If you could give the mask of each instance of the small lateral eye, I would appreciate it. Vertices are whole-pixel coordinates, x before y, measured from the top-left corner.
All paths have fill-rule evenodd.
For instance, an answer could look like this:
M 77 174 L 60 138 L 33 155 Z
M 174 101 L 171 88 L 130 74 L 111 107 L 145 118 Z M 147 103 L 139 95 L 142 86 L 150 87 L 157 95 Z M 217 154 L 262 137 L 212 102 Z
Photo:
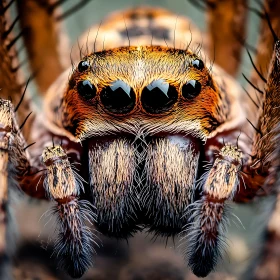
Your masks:
M 187 82 L 187 83 L 183 85 L 182 90 L 182 94 L 184 98 L 188 99 L 192 99 L 199 95 L 199 94 L 201 91 L 201 85 L 199 81 L 193 80 L 191 80 Z
M 78 64 L 78 68 L 79 72 L 83 72 L 87 70 L 90 66 L 89 62 L 87 61 L 82 61 Z
M 93 86 L 89 80 L 83 80 L 85 81 L 80 81 L 77 86 L 77 90 L 80 96 L 82 96 L 84 99 L 89 100 L 95 97 L 96 95 L 96 90 L 95 86 Z
M 204 64 L 202 60 L 198 59 L 196 59 L 192 61 L 192 63 L 193 67 L 194 67 L 199 70 L 202 70 L 204 68 Z

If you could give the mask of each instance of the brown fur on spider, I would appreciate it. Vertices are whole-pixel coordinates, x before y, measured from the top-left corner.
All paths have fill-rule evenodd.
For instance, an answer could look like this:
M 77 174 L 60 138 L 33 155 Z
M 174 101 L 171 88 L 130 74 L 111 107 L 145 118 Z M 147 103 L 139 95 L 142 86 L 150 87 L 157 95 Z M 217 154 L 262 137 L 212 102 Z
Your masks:
M 189 265 L 196 276 L 205 277 L 214 269 L 224 247 L 227 222 L 227 201 L 247 201 L 260 194 L 260 189 L 273 190 L 277 179 L 278 157 L 271 157 L 277 149 L 277 134 L 280 114 L 277 95 L 279 91 L 279 41 L 276 42 L 264 94 L 263 105 L 257 112 L 258 118 L 252 123 L 247 120 L 251 109 L 243 92 L 235 80 L 220 67 L 206 62 L 203 49 L 197 49 L 200 36 L 195 26 L 190 29 L 191 23 L 183 17 L 178 17 L 162 9 L 144 7 L 111 16 L 99 27 L 93 29 L 81 39 L 87 53 L 79 58 L 79 50 L 73 50 L 74 64 L 57 78 L 49 88 L 44 98 L 44 113 L 38 113 L 30 129 L 37 143 L 28 149 L 23 132 L 16 115 L 21 106 L 14 107 L 6 98 L 0 98 L 0 162 L 1 204 L 8 200 L 8 190 L 14 179 L 22 190 L 33 197 L 50 199 L 55 202 L 54 214 L 58 222 L 58 237 L 53 250 L 60 264 L 73 277 L 80 277 L 92 265 L 96 238 L 91 228 L 90 223 L 101 233 L 118 238 L 127 238 L 146 227 L 149 232 L 168 237 L 180 234 L 187 238 L 186 253 Z M 176 39 L 172 35 L 174 30 L 168 26 L 167 20 L 176 22 Z M 39 151 L 42 156 L 41 162 L 33 156 Z M 141 19 L 144 25 L 140 28 L 136 23 Z M 1 223 L 0 229 L 5 233 L 5 224 Z M 2 51 L 10 51 L 9 44 Z M 1 16 L 6 15 L 3 6 Z M 107 35 L 106 46 L 102 42 Z M 8 84 L 4 77 L 4 84 L 8 89 Z M 188 42 L 184 47 L 181 42 Z

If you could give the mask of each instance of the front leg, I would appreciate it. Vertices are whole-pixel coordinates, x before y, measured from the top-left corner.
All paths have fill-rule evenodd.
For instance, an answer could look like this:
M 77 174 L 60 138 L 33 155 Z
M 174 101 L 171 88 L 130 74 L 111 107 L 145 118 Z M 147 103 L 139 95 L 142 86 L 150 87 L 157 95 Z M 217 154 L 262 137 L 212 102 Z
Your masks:
M 56 240 L 54 248 L 54 254 L 59 258 L 60 266 L 68 272 L 74 278 L 82 276 L 87 269 L 92 265 L 94 249 L 94 236 L 90 229 L 85 223 L 91 223 L 95 221 L 95 216 L 93 212 L 93 206 L 86 200 L 79 200 L 80 191 L 83 191 L 83 180 L 73 169 L 68 159 L 67 155 L 61 146 L 53 146 L 51 147 L 46 147 L 43 152 L 43 160 L 47 169 L 47 173 L 44 182 L 44 186 L 47 194 L 50 199 L 56 202 L 54 210 L 56 214 L 58 223 L 58 240 Z
M 279 97 L 280 87 L 280 39 L 275 44 L 274 52 L 270 66 L 269 74 L 265 88 L 265 93 L 263 105 L 259 112 L 260 116 L 255 138 L 253 146 L 251 166 L 249 171 L 255 175 L 259 174 L 265 177 L 269 174 L 268 178 L 266 178 L 266 186 L 271 189 L 275 186 L 279 187 L 280 180 L 279 175 L 279 139 L 280 125 L 279 121 L 280 115 Z
M 200 277 L 206 277 L 215 267 L 219 258 L 221 257 L 221 250 L 224 246 L 225 228 L 227 225 L 227 216 L 226 218 L 227 206 L 226 201 L 233 199 L 234 195 L 238 192 L 238 188 L 240 179 L 240 173 L 242 165 L 243 153 L 235 146 L 231 144 L 225 144 L 219 153 L 211 168 L 202 177 L 199 183 L 200 199 L 189 206 L 189 211 L 190 223 L 187 228 L 187 234 L 189 238 L 189 245 L 187 249 L 188 263 L 194 274 Z
M 59 265 L 66 269 L 72 277 L 80 277 L 88 268 L 92 263 L 94 248 L 94 236 L 87 224 L 94 222 L 95 218 L 93 212 L 93 206 L 87 201 L 83 200 L 79 200 L 80 193 L 84 191 L 82 178 L 75 172 L 75 168 L 70 162 L 66 153 L 61 146 L 50 146 L 45 148 L 42 155 L 43 163 L 35 160 L 31 163 L 30 157 L 25 148 L 27 145 L 22 135 L 15 119 L 13 107 L 10 101 L 0 99 L 0 177 L 1 187 L 0 200 L 2 212 L 1 214 L 3 223 L 0 224 L 1 237 L 0 244 L 0 250 L 4 248 L 6 231 L 5 223 L 7 214 L 4 207 L 8 200 L 8 191 L 10 183 L 17 181 L 21 189 L 30 195 L 37 198 L 46 198 L 55 202 L 54 212 L 57 217 L 58 227 L 57 226 L 58 236 L 54 246 L 54 253 L 59 260 Z
M 5 170 L 1 177 L 1 181 L 6 180 L 8 175 L 4 173 L 9 171 L 13 176 L 8 180 L 10 181 L 13 179 L 17 181 L 21 189 L 26 193 L 37 198 L 45 198 L 45 191 L 42 184 L 39 183 L 43 173 L 39 171 L 44 170 L 44 166 L 37 162 L 31 165 L 30 156 L 27 150 L 28 146 L 21 132 L 21 128 L 18 126 L 15 115 L 13 106 L 11 102 L 0 98 L 0 136 L 2 156 L 3 161 L 2 166 Z M 35 184 L 36 188 L 33 187 Z
M 252 146 L 251 156 L 247 155 L 244 141 L 237 138 L 234 132 L 221 134 L 209 140 L 205 147 L 209 151 L 208 155 L 211 162 L 214 162 L 209 171 L 204 174 L 198 184 L 199 194 L 199 199 L 188 207 L 187 215 L 190 217 L 190 223 L 187 227 L 186 232 L 190 240 L 187 252 L 189 264 L 195 274 L 199 276 L 204 277 L 214 268 L 220 256 L 224 241 L 223 239 L 227 221 L 226 210 L 226 200 L 245 201 L 251 199 L 265 190 L 268 194 L 270 192 L 279 193 L 279 186 L 280 182 L 279 169 L 280 164 L 279 155 L 279 128 L 280 110 L 279 103 L 280 81 L 280 41 L 276 42 L 266 87 L 263 105 L 259 112 L 260 116 L 258 125 L 255 129 L 255 137 Z M 216 156 L 213 151 L 213 145 L 220 151 Z M 220 144 L 225 140 L 230 140 L 230 144 Z M 237 148 L 240 143 L 243 148 L 242 151 Z
M 280 107 L 279 103 L 280 83 L 280 39 L 275 44 L 274 52 L 270 67 L 269 75 L 265 89 L 265 99 L 260 114 L 260 118 L 258 127 L 259 131 L 256 135 L 254 145 L 251 171 L 258 174 L 263 174 L 265 171 L 268 176 L 265 179 L 265 185 L 266 189 L 273 192 L 276 196 L 276 200 L 270 218 L 268 222 L 266 231 L 264 235 L 264 244 L 259 261 L 255 268 L 254 279 L 279 279 L 280 275 L 279 265 L 280 261 L 279 249 L 280 241 L 279 220 L 280 206 L 280 148 L 279 144 L 280 130 L 280 126 L 279 122 L 280 118 Z
M 13 170 L 9 163 L 10 141 L 11 120 L 8 116 L 9 107 L 7 102 L 3 102 L 0 98 L 0 278 L 2 279 L 11 278 L 10 273 L 10 263 L 11 255 L 13 254 L 12 245 L 8 240 L 12 241 L 14 237 L 13 234 L 13 230 L 9 212 L 10 210 L 9 204 L 10 200 L 11 190 L 14 186 L 11 174 Z

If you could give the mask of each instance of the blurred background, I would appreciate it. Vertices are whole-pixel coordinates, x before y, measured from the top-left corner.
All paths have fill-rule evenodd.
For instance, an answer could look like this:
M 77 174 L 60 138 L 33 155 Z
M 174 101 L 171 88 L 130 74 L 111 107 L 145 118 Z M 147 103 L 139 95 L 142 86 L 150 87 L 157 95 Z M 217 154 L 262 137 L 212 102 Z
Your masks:
M 146 279 L 159 280 L 170 280 L 197 279 L 189 270 L 180 251 L 178 239 L 166 241 L 160 239 L 152 240 L 152 236 L 142 233 L 126 242 L 102 238 L 102 246 L 96 249 L 97 253 L 94 268 L 90 269 L 82 278 L 90 280 L 112 279 L 129 280 L 142 280 Z M 46 211 L 52 207 L 51 203 L 35 200 L 21 195 L 13 205 L 18 233 L 17 250 L 13 272 L 15 279 L 46 279 L 50 280 L 59 279 L 70 279 L 67 275 L 58 269 L 55 259 L 51 257 L 54 226 Z M 267 221 L 269 213 L 273 203 L 272 197 L 258 199 L 254 202 L 244 205 L 231 204 L 233 212 L 241 221 L 242 225 L 232 218 L 228 231 L 228 247 L 222 260 L 214 272 L 204 279 L 249 279 L 252 265 L 256 260 L 262 244 L 262 234 Z M 100 23 L 103 18 L 111 12 L 134 6 L 145 5 L 158 6 L 188 17 L 204 32 L 208 31 L 204 12 L 185 0 L 145 1 L 117 0 L 113 1 L 107 0 L 93 0 L 67 18 L 63 23 L 66 32 L 70 39 L 70 45 L 74 45 L 81 34 L 88 31 L 91 25 Z M 259 19 L 256 14 L 249 13 L 247 42 L 254 45 L 258 38 Z M 244 53 L 239 78 L 241 84 L 247 84 L 240 74 L 249 75 L 252 67 L 247 54 Z M 76 4 L 76 0 L 68 0 L 62 4 L 62 9 L 67 10 Z M 36 96 L 36 86 L 31 83 L 30 88 Z M 249 6 L 258 7 L 256 1 L 251 0 Z

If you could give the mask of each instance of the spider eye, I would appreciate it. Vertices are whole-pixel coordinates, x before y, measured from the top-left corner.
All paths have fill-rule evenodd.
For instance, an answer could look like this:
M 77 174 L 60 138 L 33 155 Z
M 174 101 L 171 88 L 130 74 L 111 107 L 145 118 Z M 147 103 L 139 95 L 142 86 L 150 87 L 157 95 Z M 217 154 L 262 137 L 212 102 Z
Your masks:
M 106 87 L 101 91 L 100 96 L 101 101 L 106 109 L 111 112 L 113 113 L 120 114 L 124 114 L 128 113 L 134 108 L 136 101 L 136 97 L 135 93 L 131 87 L 127 84 L 120 80 L 114 81 L 111 85 Z
M 189 82 L 183 85 L 182 90 L 182 94 L 184 98 L 188 99 L 192 99 L 199 95 L 199 94 L 201 91 L 201 86 L 200 82 L 199 82 L 195 80 L 190 80 Z
M 87 100 L 89 100 L 95 97 L 96 95 L 96 90 L 95 86 L 93 86 L 89 80 L 86 80 L 79 82 L 77 86 L 77 90 L 80 96 L 81 96 Z
M 78 68 L 79 72 L 83 72 L 87 70 L 90 66 L 88 61 L 82 61 L 78 64 Z
M 193 59 L 192 64 L 196 69 L 201 70 L 204 68 L 204 64 L 202 60 L 198 59 L 195 60 L 194 61 Z
M 144 88 L 141 95 L 141 99 L 142 105 L 146 112 L 151 113 L 161 113 L 166 111 L 172 107 L 176 102 L 178 98 L 178 94 L 176 88 L 170 85 L 162 79 L 159 79 L 154 81 Z

